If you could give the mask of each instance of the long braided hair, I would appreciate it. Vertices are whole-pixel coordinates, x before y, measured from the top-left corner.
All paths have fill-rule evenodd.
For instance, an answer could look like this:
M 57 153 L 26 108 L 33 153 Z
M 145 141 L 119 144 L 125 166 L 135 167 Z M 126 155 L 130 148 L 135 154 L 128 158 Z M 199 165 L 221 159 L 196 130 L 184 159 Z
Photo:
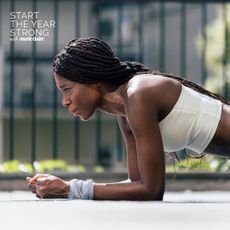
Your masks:
M 136 62 L 121 61 L 118 57 L 115 56 L 111 48 L 104 42 L 97 38 L 89 37 L 84 38 L 79 38 L 71 41 L 56 55 L 53 61 L 53 72 L 69 80 L 85 84 L 94 83 L 109 83 L 118 86 L 126 82 L 134 76 L 138 74 L 148 74 L 159 75 L 177 80 L 186 86 L 200 93 L 221 101 L 222 103 L 230 105 L 230 102 L 220 95 L 210 92 L 194 82 L 182 78 L 173 74 L 159 72 L 148 69 L 140 63 Z M 176 152 L 169 153 L 175 160 L 179 160 Z M 185 148 L 184 152 L 188 157 L 192 157 L 190 153 Z M 206 154 L 201 154 L 203 155 L 193 158 L 201 158 Z
M 136 73 L 143 69 L 143 71 L 147 70 L 144 66 L 138 63 L 134 63 L 134 66 L 130 63 L 120 61 L 119 58 L 115 57 L 110 47 L 106 43 L 96 38 L 90 38 L 81 38 L 70 41 L 55 57 L 53 63 L 53 71 L 65 78 L 76 82 L 83 83 L 110 83 L 116 85 L 120 85 L 128 81 Z
M 217 94 L 211 92 L 207 90 L 195 83 L 186 79 L 180 77 L 173 74 L 159 72 L 150 70 L 140 63 L 136 62 L 121 61 L 119 58 L 115 56 L 111 48 L 104 42 L 97 38 L 89 37 L 81 38 L 75 39 L 69 42 L 55 57 L 53 61 L 53 71 L 59 75 L 63 77 L 72 81 L 81 83 L 85 84 L 92 83 L 110 83 L 118 86 L 126 82 L 134 76 L 134 75 L 142 73 L 157 75 L 159 75 L 177 80 L 187 87 L 191 88 L 200 93 L 221 101 L 222 102 L 229 105 L 230 102 L 221 96 Z

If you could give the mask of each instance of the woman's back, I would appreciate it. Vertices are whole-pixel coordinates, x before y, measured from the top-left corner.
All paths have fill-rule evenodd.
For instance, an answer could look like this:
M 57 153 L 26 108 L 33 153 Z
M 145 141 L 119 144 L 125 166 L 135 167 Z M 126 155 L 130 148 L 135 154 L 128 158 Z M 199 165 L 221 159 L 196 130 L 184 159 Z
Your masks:
M 159 125 L 165 152 L 175 152 L 187 148 L 198 153 L 202 153 L 206 148 L 214 136 L 216 130 L 221 116 L 222 104 L 220 101 L 203 94 L 183 85 L 179 82 L 173 79 L 156 75 L 144 75 L 140 75 L 131 79 L 129 85 L 135 89 L 127 91 L 133 91 L 137 94 L 141 92 L 146 94 L 142 103 L 148 103 L 149 108 L 154 104 L 154 109 L 157 113 Z

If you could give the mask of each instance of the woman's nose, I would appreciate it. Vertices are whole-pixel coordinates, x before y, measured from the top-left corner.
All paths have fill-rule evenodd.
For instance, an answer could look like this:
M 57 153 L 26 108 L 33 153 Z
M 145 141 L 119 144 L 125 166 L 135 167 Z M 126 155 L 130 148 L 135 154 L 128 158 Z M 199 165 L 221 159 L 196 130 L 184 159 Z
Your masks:
M 62 100 L 62 104 L 65 108 L 66 107 L 71 103 L 70 100 L 63 98 Z

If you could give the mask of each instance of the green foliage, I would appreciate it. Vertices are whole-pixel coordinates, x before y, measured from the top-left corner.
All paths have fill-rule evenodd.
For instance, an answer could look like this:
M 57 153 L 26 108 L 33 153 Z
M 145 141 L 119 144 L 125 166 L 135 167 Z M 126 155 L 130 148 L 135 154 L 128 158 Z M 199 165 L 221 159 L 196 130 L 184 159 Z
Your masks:
M 203 34 L 198 36 L 197 43 L 198 48 L 201 52 L 205 50 L 205 63 L 207 67 L 210 72 L 211 77 L 207 79 L 205 83 L 205 87 L 209 90 L 217 93 L 222 94 L 225 83 L 227 84 L 229 89 L 230 79 L 230 68 L 229 70 L 230 64 L 230 4 L 225 4 L 225 18 L 223 8 L 219 8 L 217 18 L 208 25 L 207 25 Z M 226 83 L 223 77 L 223 62 L 226 66 L 225 70 L 226 78 Z M 230 95 L 224 95 L 229 98 Z
M 67 167 L 67 172 L 71 172 L 82 173 L 86 172 L 86 167 L 84 165 L 80 164 L 72 165 L 74 164 L 69 164 Z
M 200 159 L 188 158 L 179 162 L 177 162 L 174 164 L 170 164 L 166 166 L 166 171 L 169 172 L 189 172 L 193 171 L 212 172 L 225 172 L 230 170 L 230 163 L 227 159 L 223 158 L 220 158 L 218 159 L 212 156 L 206 156 Z
M 60 159 L 58 160 L 49 160 L 34 162 L 34 168 L 30 163 L 26 162 L 21 162 L 18 160 L 7 161 L 0 164 L 0 173 L 18 173 L 22 172 L 35 173 L 48 173 L 58 171 L 67 172 L 83 173 L 88 171 L 85 166 L 81 164 L 69 164 L 65 161 Z M 189 172 L 193 171 L 218 172 L 225 172 L 230 171 L 230 161 L 226 159 L 221 159 L 223 158 L 218 159 L 212 156 L 206 156 L 201 159 L 195 159 L 191 158 L 183 160 L 174 164 L 166 164 L 166 172 Z M 98 165 L 94 167 L 92 172 L 97 173 L 101 173 L 105 172 L 105 167 Z
M 209 163 L 201 159 L 187 159 L 183 161 L 177 163 L 177 165 L 176 165 L 179 170 L 181 168 L 186 169 L 184 168 L 189 169 L 196 169 L 209 170 L 211 169 Z
M 32 173 L 33 172 L 33 168 L 31 164 L 26 162 L 21 162 L 17 160 L 13 160 L 11 161 L 7 161 L 0 165 L 0 172 L 7 173 L 24 172 L 28 172 Z
M 103 166 L 98 166 L 100 165 L 94 167 L 94 172 L 97 173 L 103 173 L 105 170 Z
M 55 160 L 47 160 L 36 162 L 34 162 L 34 167 L 36 171 L 37 172 L 42 172 L 59 171 L 63 171 L 67 170 L 68 166 L 66 161 L 59 159 Z
M 61 159 L 55 159 L 57 160 L 48 159 L 50 160 L 38 161 L 34 161 L 33 165 L 27 162 L 21 162 L 18 160 L 7 161 L 0 164 L 0 172 L 3 173 L 16 173 L 20 172 L 39 173 L 44 173 L 58 171 L 68 172 L 83 173 L 87 171 L 86 167 L 82 164 L 69 164 L 65 161 Z M 105 171 L 103 167 L 98 165 L 93 168 L 94 173 L 100 173 Z

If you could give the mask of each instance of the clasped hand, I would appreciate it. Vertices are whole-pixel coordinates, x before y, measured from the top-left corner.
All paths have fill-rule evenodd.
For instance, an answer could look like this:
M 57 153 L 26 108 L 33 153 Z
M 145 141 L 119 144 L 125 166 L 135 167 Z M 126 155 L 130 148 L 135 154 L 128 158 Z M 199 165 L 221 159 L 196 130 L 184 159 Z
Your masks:
M 63 180 L 55 176 L 48 174 L 37 174 L 33 177 L 27 177 L 26 180 L 28 184 L 29 187 L 33 193 L 36 193 L 36 196 L 40 198 L 67 198 L 70 189 L 69 182 Z

